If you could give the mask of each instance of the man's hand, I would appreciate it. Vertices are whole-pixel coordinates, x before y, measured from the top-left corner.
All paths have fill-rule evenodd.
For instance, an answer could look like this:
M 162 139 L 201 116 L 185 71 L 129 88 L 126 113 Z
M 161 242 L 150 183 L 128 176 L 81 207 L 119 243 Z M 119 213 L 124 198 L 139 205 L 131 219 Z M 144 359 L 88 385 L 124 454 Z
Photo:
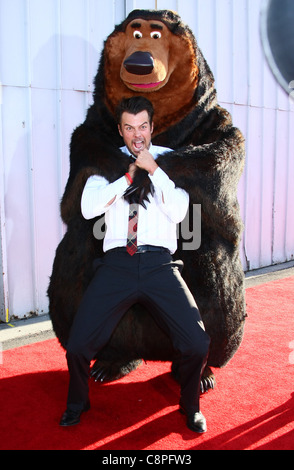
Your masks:
M 136 166 L 147 171 L 148 171 L 149 174 L 153 175 L 153 174 L 158 167 L 151 153 L 146 149 L 143 149 L 145 150 L 140 151 L 135 163 L 135 167 Z
M 133 179 L 136 169 L 136 165 L 135 163 L 131 163 L 129 166 L 128 172 L 130 175 L 132 179 Z

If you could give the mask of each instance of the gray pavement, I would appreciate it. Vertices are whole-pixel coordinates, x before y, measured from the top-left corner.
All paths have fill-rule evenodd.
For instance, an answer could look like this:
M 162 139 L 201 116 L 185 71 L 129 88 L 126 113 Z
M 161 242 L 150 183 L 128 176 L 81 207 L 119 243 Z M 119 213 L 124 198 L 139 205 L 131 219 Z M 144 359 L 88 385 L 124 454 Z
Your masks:
M 6 350 L 50 339 L 55 337 L 49 315 L 44 315 L 25 319 L 12 321 L 8 324 L 4 323 L 0 323 L 0 352 Z M 245 287 L 248 288 L 272 281 L 292 276 L 294 276 L 294 261 L 253 271 L 246 273 L 245 278 Z
M 52 328 L 52 324 L 49 315 L 41 315 L 43 316 L 34 317 L 26 319 L 13 321 L 7 324 L 5 323 L 0 323 L 0 347 L 2 351 L 33 343 L 42 341 L 56 337 Z

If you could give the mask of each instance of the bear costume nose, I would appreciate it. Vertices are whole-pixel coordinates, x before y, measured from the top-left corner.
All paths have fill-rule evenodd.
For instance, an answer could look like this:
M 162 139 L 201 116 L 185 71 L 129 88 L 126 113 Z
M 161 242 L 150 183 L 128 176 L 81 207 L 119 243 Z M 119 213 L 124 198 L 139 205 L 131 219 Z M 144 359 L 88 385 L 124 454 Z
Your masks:
M 137 51 L 127 58 L 124 62 L 124 66 L 129 73 L 137 75 L 147 75 L 152 73 L 154 66 L 154 61 L 152 56 L 149 52 Z

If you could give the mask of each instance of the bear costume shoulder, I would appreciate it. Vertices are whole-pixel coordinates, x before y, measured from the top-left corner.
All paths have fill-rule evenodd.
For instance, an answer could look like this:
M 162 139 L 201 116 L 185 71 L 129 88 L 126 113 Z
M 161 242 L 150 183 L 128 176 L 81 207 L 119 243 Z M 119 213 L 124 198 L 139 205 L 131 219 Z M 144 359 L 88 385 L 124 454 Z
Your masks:
M 245 146 L 243 135 L 232 123 L 230 114 L 218 105 L 213 75 L 190 29 L 176 13 L 170 11 L 134 10 L 109 36 L 105 41 L 95 81 L 94 100 L 85 120 L 73 133 L 70 148 L 70 173 L 61 204 L 61 216 L 69 228 L 57 250 L 48 291 L 51 317 L 55 331 L 61 343 L 65 346 L 71 324 L 84 291 L 91 278 L 91 267 L 94 258 L 102 255 L 102 241 L 93 236 L 93 221 L 85 221 L 81 214 L 80 204 L 82 191 L 89 176 L 97 173 L 112 182 L 126 173 L 130 159 L 120 151 L 123 142 L 117 130 L 115 110 L 122 98 L 140 95 L 146 96 L 155 106 L 153 144 L 171 148 L 172 152 L 160 155 L 156 162 L 178 186 L 184 189 L 190 194 L 190 212 L 195 204 L 201 204 L 201 247 L 193 251 L 182 249 L 182 239 L 175 257 L 184 260 L 183 275 L 198 305 L 207 331 L 211 338 L 211 347 L 208 364 L 214 367 L 222 367 L 231 359 L 241 343 L 245 318 L 244 277 L 239 255 L 239 246 L 243 228 L 237 197 L 237 186 L 244 166 Z M 126 314 L 124 325 L 118 326 L 108 350 L 105 350 L 103 369 L 107 377 L 107 368 L 111 368 L 109 380 L 124 374 L 113 374 L 116 365 L 139 359 L 173 360 L 173 353 L 165 340 L 166 350 L 158 352 L 155 345 L 136 349 L 136 354 L 129 351 L 127 341 L 150 335 L 151 328 L 156 339 L 161 334 L 140 306 L 136 306 L 140 320 L 130 332 L 127 327 L 132 311 Z M 134 179 L 132 196 L 142 203 L 150 191 L 148 174 L 138 169 Z

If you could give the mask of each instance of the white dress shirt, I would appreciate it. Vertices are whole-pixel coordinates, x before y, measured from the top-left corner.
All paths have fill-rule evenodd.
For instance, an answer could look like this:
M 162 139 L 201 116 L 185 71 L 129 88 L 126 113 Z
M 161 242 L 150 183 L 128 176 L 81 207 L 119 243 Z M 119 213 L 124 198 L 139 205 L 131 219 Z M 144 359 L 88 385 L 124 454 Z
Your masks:
M 148 175 L 155 189 L 155 195 L 148 194 L 150 203 L 146 203 L 147 209 L 139 206 L 138 218 L 137 239 L 138 246 L 143 245 L 165 246 L 173 255 L 177 248 L 177 225 L 185 218 L 189 203 L 189 194 L 181 188 L 176 188 L 174 183 L 162 169 L 158 167 L 153 175 Z M 105 213 L 106 230 L 103 248 L 105 252 L 113 248 L 126 246 L 128 229 L 129 205 L 123 196 L 128 187 L 127 178 L 123 176 L 111 184 L 102 176 L 95 175 L 88 178 L 84 188 L 81 201 L 81 210 L 85 219 L 92 219 Z M 172 150 L 164 147 L 150 145 L 149 151 L 156 160 L 158 155 Z M 121 147 L 122 152 L 131 155 L 126 147 Z M 113 204 L 108 203 L 115 198 Z

